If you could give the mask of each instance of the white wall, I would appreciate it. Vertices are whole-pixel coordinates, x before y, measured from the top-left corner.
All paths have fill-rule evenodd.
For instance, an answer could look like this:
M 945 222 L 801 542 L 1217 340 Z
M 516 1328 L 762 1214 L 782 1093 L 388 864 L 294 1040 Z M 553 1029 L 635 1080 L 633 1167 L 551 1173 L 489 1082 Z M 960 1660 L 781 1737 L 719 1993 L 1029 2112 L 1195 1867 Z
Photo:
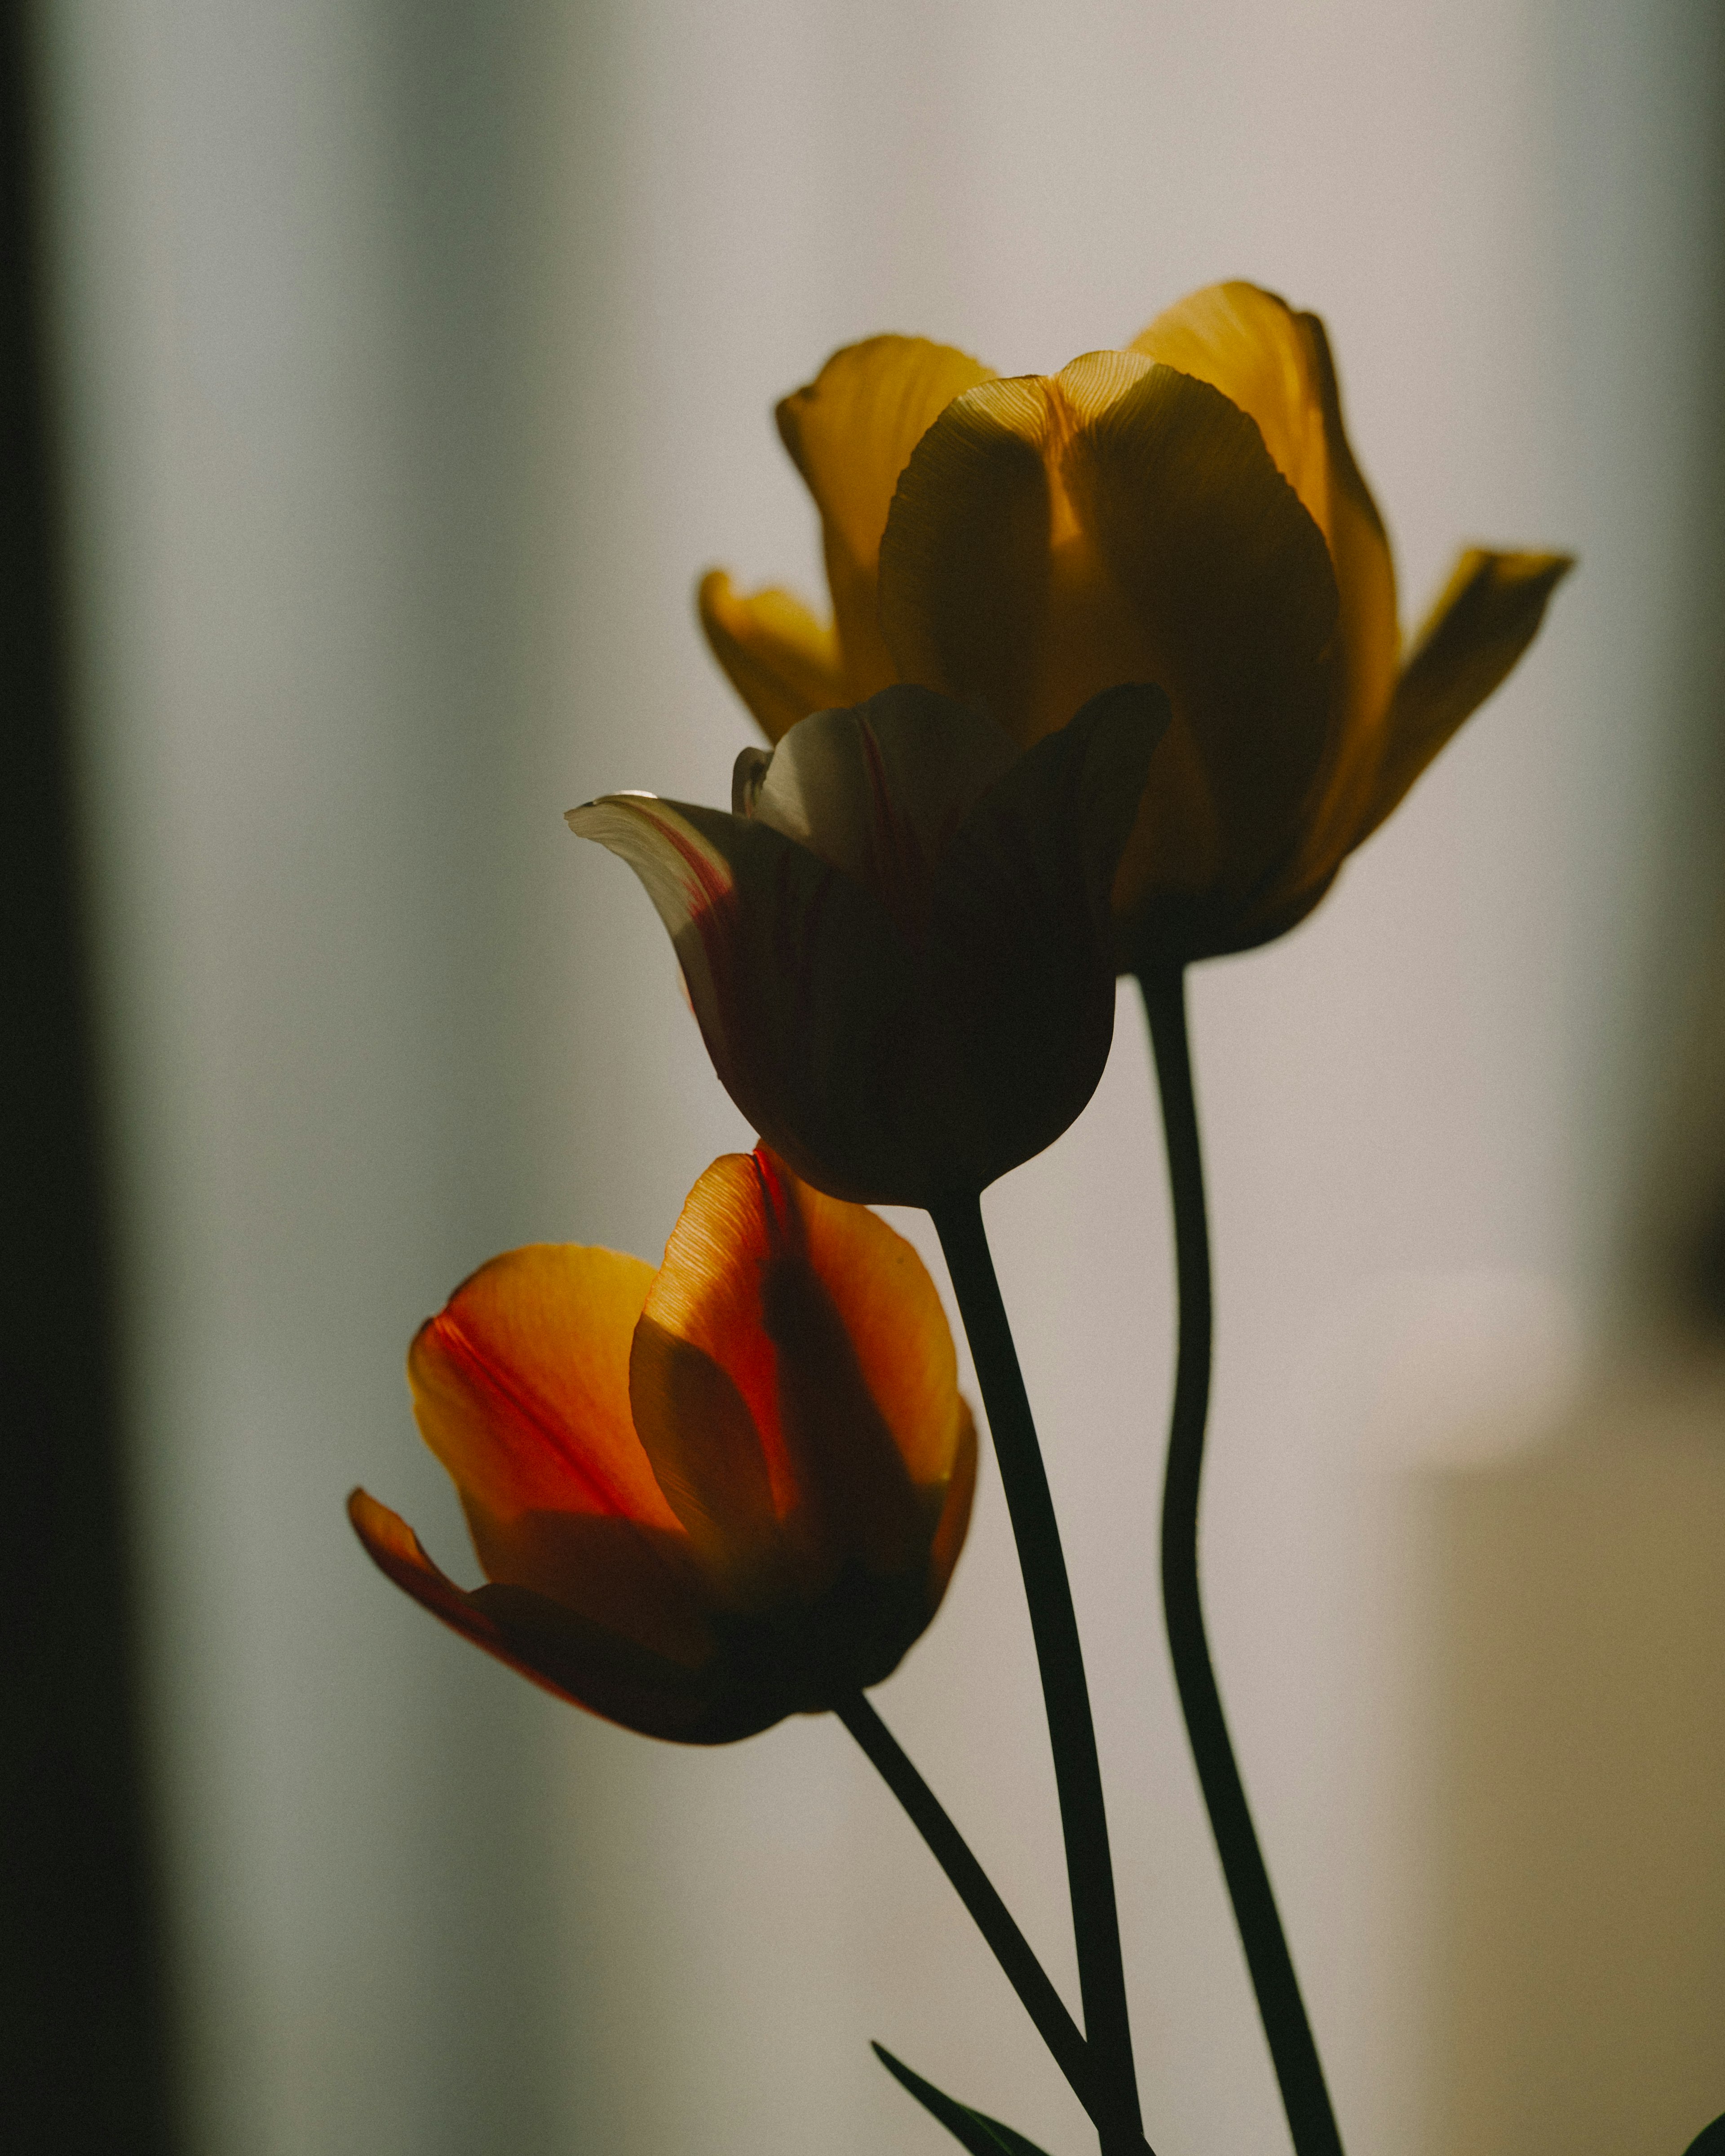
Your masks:
M 454 1505 L 413 1436 L 398 1370 L 413 1324 L 484 1255 L 544 1235 L 657 1251 L 696 1173 L 743 1133 L 708 1070 L 655 919 L 624 870 L 563 833 L 562 808 L 618 784 L 720 800 L 747 726 L 698 646 L 689 589 L 705 565 L 814 582 L 812 521 L 768 415 L 835 343 L 884 326 L 927 331 L 1018 371 L 1121 340 L 1193 285 L 1245 274 L 1327 315 L 1414 616 L 1464 539 L 1575 547 L 1584 562 L 1533 656 L 1294 938 L 1195 982 L 1222 1298 L 1206 1574 L 1226 1695 L 1352 2148 L 1580 2148 L 1574 2123 L 1524 2118 L 1481 2043 L 1562 2084 L 1562 2016 L 1452 2036 L 1491 1880 L 1461 1848 L 1446 1794 L 1476 1740 L 1457 1585 L 1490 1565 L 1450 1531 L 1506 1445 L 1553 1423 L 1612 1325 L 1615 1250 L 1688 957 L 1700 793 L 1697 462 L 1716 323 L 1708 115 L 1721 54 L 1701 5 L 383 5 L 381 0 L 60 0 L 54 13 L 69 422 L 80 516 L 88 803 L 127 1198 L 132 1348 L 158 1740 L 198 2148 L 213 2156 L 937 2148 L 942 2142 L 869 2059 L 869 2035 L 1055 2149 L 1084 2146 L 1075 2111 L 919 1848 L 834 1725 L 804 1722 L 721 1754 L 680 1753 L 562 1712 L 443 1634 L 369 1573 L 339 1514 L 362 1479 L 462 1568 Z M 1129 999 L 1109 1078 L 1081 1125 L 989 1200 L 1092 1642 L 1153 2142 L 1168 2152 L 1281 2148 L 1275 2097 L 1179 1735 L 1153 1611 L 1156 1466 L 1169 1363 L 1169 1262 L 1143 1042 Z M 1060 1972 L 1068 1972 L 1053 1809 L 1002 1508 L 991 1481 L 947 1612 L 880 1699 Z M 1599 2148 L 1675 2156 L 1717 2062 L 1609 2065 L 1647 2127 Z

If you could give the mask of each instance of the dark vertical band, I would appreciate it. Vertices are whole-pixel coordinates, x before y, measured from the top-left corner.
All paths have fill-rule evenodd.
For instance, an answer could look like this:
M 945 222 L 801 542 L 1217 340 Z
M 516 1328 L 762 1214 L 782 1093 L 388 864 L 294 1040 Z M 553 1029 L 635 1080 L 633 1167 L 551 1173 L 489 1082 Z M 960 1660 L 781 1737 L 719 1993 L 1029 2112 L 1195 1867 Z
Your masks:
M 4 698 L 4 781 L 0 786 L 0 1413 L 5 1481 L 0 1514 L 0 1662 L 6 1677 L 0 1731 L 0 2147 L 55 2156 L 162 2156 L 170 2141 L 157 1931 L 137 1737 L 105 1224 L 73 813 L 54 459 L 44 354 L 39 173 L 42 134 L 33 77 L 32 8 L 0 8 L 0 699 Z

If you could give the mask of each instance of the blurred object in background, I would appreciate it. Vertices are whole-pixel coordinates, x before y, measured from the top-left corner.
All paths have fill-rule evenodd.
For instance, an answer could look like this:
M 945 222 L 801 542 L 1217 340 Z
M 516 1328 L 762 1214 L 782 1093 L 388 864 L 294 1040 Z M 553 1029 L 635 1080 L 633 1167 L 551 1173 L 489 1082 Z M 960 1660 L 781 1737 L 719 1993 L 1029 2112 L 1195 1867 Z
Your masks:
M 1430 1758 L 1440 1768 L 1428 1799 L 1435 1843 L 1431 2136 L 1435 2148 L 1546 2148 L 1571 2156 L 1677 2156 L 1725 2102 L 1725 1360 L 1675 1358 L 1615 1372 L 1542 1455 L 1491 1470 L 1434 1476 L 1423 1508 L 1435 1586 L 1425 1619 L 1444 1655 Z
M 6 1487 L 0 1544 L 0 2144 L 24 2156 L 165 2156 L 170 2143 L 153 1854 L 140 1758 L 132 1578 L 114 1337 L 109 1204 L 89 1007 L 85 898 L 74 814 L 64 637 L 62 532 L 38 213 L 33 8 L 0 12 L 0 697 L 4 697 L 5 783 L 0 792 L 0 1432 Z
M 1543 637 L 1309 922 L 1284 944 L 1201 970 L 1194 984 L 1219 1252 L 1219 1366 L 1204 1571 L 1224 1691 L 1353 2156 L 1576 2155 L 1577 2115 L 1527 2091 L 1589 2089 L 1615 2132 L 1658 2074 L 1673 2092 L 1704 2088 L 1725 1979 L 1707 1941 L 1725 1934 L 1717 1871 L 1696 1873 L 1694 1907 L 1668 1935 L 1681 1832 L 1716 1808 L 1715 1691 L 1677 1706 L 1713 1645 L 1702 1436 L 1667 1437 L 1687 1350 L 1626 1348 L 1725 1188 L 1714 1077 L 1669 1084 L 1687 1028 L 1717 1039 L 1719 842 L 1719 11 L 1708 0 L 46 0 L 48 171 L 69 483 L 81 853 L 89 867 L 178 2065 L 192 2156 L 752 2156 L 936 2144 L 869 2054 L 870 2035 L 1050 2147 L 1076 2145 L 1076 2114 L 892 1807 L 830 1724 L 798 1721 L 718 1758 L 653 1747 L 536 1694 L 426 1625 L 370 1572 L 340 1512 L 361 1480 L 468 1582 L 465 1533 L 413 1434 L 400 1363 L 414 1325 L 490 1253 L 536 1237 L 655 1253 L 693 1174 L 746 1134 L 713 1079 L 645 902 L 560 815 L 618 785 L 721 801 L 750 729 L 702 649 L 690 603 L 696 573 L 718 560 L 819 589 L 817 540 L 771 402 L 836 344 L 886 327 L 948 339 L 1011 372 L 1125 341 L 1178 295 L 1218 276 L 1276 285 L 1327 319 L 1413 624 L 1470 539 L 1574 547 L 1580 567 Z M 1267 2153 L 1285 2145 L 1156 1628 L 1157 1463 L 1172 1353 L 1168 1228 L 1147 1058 L 1132 1002 L 1101 1093 L 1077 1127 L 990 1194 L 1009 1299 L 1066 1522 L 1109 1777 L 1152 2142 Z M 878 1702 L 968 1830 L 1053 1972 L 1070 1980 L 1050 1782 L 1009 1537 L 993 1474 L 939 1625 Z M 1599 1426 L 1563 1371 L 1655 1367 L 1644 1480 L 1557 1433 Z M 1645 1746 L 1630 1782 L 1548 1802 L 1529 1778 L 1574 1759 L 1592 1703 Z M 1602 2038 L 1615 2003 L 1689 1986 L 1651 2066 L 1641 2035 Z M 1614 1446 L 1630 1448 L 1640 1411 L 1612 1378 Z M 1568 1609 L 1576 1569 L 1604 1565 L 1604 1599 Z M 1617 1955 L 1611 1985 L 1584 1991 L 1577 1953 Z

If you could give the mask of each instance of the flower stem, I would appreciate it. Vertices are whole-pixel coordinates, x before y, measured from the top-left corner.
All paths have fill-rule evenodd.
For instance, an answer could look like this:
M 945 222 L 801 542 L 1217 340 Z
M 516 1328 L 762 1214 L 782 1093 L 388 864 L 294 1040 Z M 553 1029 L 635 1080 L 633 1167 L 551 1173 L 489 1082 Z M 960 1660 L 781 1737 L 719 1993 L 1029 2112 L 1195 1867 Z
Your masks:
M 1140 975 L 1161 1096 L 1174 1222 L 1178 1298 L 1178 1346 L 1162 1516 L 1163 1589 L 1170 1654 L 1194 1757 L 1297 2156 L 1341 2156 L 1342 2145 L 1317 2051 L 1230 1739 L 1207 1642 L 1199 1579 L 1199 1510 L 1212 1350 L 1211 1278 L 1203 1165 L 1192 1074 L 1183 970 Z
M 966 1193 L 930 1207 L 948 1267 L 984 1400 L 1024 1578 L 1045 1700 L 1059 1796 L 1081 1980 L 1084 2021 L 1102 2114 L 1096 2121 L 1106 2156 L 1143 2146 L 1101 1779 L 1075 1610 L 1044 1462 L 976 1196 Z
M 955 1889 L 1082 2105 L 1094 2118 L 1099 2107 L 1091 2059 L 1083 2035 L 988 1877 L 935 1795 L 861 1691 L 836 1701 L 834 1710 L 891 1789 Z

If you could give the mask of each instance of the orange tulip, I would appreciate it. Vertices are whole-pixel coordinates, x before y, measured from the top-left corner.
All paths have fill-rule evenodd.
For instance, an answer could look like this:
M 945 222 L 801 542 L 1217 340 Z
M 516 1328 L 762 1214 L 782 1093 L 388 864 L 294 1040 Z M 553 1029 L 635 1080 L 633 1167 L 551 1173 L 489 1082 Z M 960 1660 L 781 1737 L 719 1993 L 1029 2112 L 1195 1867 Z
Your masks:
M 1060 728 L 1095 692 L 1120 680 L 1160 684 L 1173 706 L 1113 884 L 1120 964 L 1137 972 L 1260 944 L 1302 919 L 1464 720 L 1501 682 L 1533 637 L 1568 556 L 1468 549 L 1408 654 L 1400 652 L 1394 568 L 1385 529 L 1348 442 L 1324 326 L 1251 285 L 1233 282 L 1198 291 L 1158 317 L 1126 352 L 1087 354 L 1055 376 L 1002 380 L 965 355 L 916 339 L 883 336 L 837 352 L 814 382 L 779 405 L 779 429 L 820 511 L 834 614 L 830 629 L 778 588 L 742 596 L 716 570 L 701 585 L 701 617 L 716 655 L 771 739 L 814 708 L 855 701 L 898 680 L 978 701 L 1023 745 Z
M 627 1727 L 663 1738 L 711 1744 L 751 1735 L 794 1712 L 818 1712 L 889 1675 L 937 1608 L 965 1537 L 977 1448 L 937 1292 L 912 1248 L 874 1214 L 809 1190 L 764 1148 L 716 1160 L 690 1194 L 657 1274 L 642 1260 L 603 1249 L 536 1245 L 496 1257 L 468 1280 L 413 1340 L 408 1373 L 420 1432 L 455 1481 L 487 1584 L 465 1592 L 435 1567 L 405 1522 L 360 1490 L 349 1512 L 365 1547 L 388 1577 L 454 1628 L 553 1692 Z
M 822 711 L 791 727 L 773 752 L 743 752 L 731 814 L 642 794 L 614 794 L 569 814 L 572 829 L 609 847 L 636 869 L 673 937 L 693 1006 L 719 1075 L 752 1125 L 807 1181 L 843 1199 L 927 1205 L 955 1192 L 974 1192 L 1054 1141 L 1080 1113 L 1101 1076 L 1111 1039 L 1115 997 L 1110 889 L 1168 707 L 1158 690 L 1125 686 L 1093 698 L 1073 721 L 1023 752 L 986 712 L 920 688 L 898 685 L 854 710 Z

